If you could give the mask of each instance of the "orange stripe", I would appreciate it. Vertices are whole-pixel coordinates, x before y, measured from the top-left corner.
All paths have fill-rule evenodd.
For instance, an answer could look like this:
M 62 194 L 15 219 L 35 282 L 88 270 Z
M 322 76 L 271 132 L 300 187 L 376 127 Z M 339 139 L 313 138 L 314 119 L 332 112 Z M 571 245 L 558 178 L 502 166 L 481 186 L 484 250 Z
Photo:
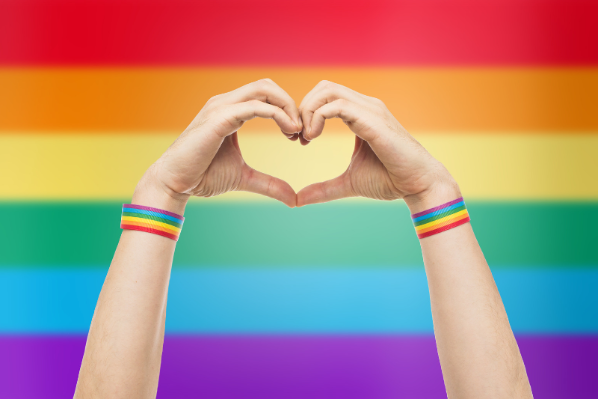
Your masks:
M 423 234 L 437 229 L 466 218 L 469 217 L 469 213 L 465 213 L 455 218 L 452 218 L 441 223 L 427 228 L 426 229 L 418 230 L 416 231 L 418 235 Z
M 465 224 L 471 221 L 469 217 L 463 219 L 438 228 L 432 231 L 426 233 L 420 234 L 418 234 L 418 238 L 422 239 L 442 232 L 446 231 Z
M 307 92 L 320 80 L 327 79 L 343 84 L 363 93 L 382 99 L 403 125 L 410 131 L 477 131 L 481 130 L 568 131 L 598 131 L 598 113 L 594 109 L 598 99 L 598 68 L 413 68 L 301 68 L 199 68 L 195 69 L 157 68 L 104 69 L 34 68 L 27 69 L 3 68 L 0 72 L 0 130 L 24 131 L 57 130 L 63 132 L 81 130 L 104 132 L 114 130 L 138 131 L 145 134 L 151 131 L 182 131 L 212 95 L 228 91 L 260 78 L 271 77 L 299 103 Z M 250 125 L 258 129 L 272 125 L 273 121 L 250 121 Z

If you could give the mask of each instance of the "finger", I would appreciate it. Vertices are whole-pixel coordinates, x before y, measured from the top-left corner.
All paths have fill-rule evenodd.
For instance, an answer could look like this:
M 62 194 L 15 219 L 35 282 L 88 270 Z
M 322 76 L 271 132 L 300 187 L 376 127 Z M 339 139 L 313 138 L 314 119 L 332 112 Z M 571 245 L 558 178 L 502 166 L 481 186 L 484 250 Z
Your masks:
M 350 101 L 343 99 L 339 99 L 322 106 L 315 111 L 312 118 L 309 133 L 304 133 L 303 136 L 310 141 L 318 137 L 323 131 L 326 119 L 336 118 L 340 118 L 350 127 L 353 132 L 361 138 L 367 141 L 373 140 L 377 134 L 360 122 L 361 121 L 368 119 L 369 115 L 367 109 Z
M 366 96 L 347 87 L 330 81 L 323 80 L 316 85 L 303 99 L 299 108 L 301 113 L 302 109 L 310 108 L 310 104 L 316 104 L 315 107 L 318 107 L 328 102 L 331 102 L 340 98 L 348 99 L 360 103 L 365 103 Z
M 299 134 L 295 134 L 291 137 L 288 138 L 292 141 L 297 141 L 299 138 Z
M 292 208 L 296 206 L 296 193 L 288 183 L 282 180 L 260 172 L 246 165 L 244 167 L 242 179 L 238 189 L 240 191 L 245 191 L 260 194 L 280 201 Z
M 304 138 L 302 134 L 299 134 L 299 136 L 300 142 L 302 146 L 305 146 L 309 144 L 309 141 Z
M 297 127 L 295 132 L 302 130 L 302 123 L 298 109 L 294 101 L 287 92 L 270 79 L 262 79 L 248 84 L 231 92 L 214 97 L 214 102 L 221 105 L 227 105 L 245 102 L 252 100 L 257 100 L 277 106 L 283 110 L 293 121 Z
M 247 121 L 257 117 L 269 119 L 273 119 L 278 125 L 284 133 L 293 134 L 298 130 L 289 116 L 279 107 L 256 100 L 252 100 L 245 102 L 226 106 L 222 111 L 224 118 L 230 123 L 230 128 L 224 130 L 225 136 L 237 130 Z
M 313 114 L 317 109 L 326 104 L 339 99 L 345 99 L 364 106 L 367 106 L 366 96 L 344 86 L 328 81 L 322 81 L 307 94 L 301 103 L 299 108 L 301 115 L 304 128 L 304 133 L 310 134 L 309 130 L 311 125 L 310 124 Z
M 343 174 L 331 180 L 313 184 L 306 187 L 299 191 L 297 195 L 297 206 L 300 207 L 306 205 L 327 202 L 344 198 L 354 197 L 355 195 L 352 190 L 348 174 Z

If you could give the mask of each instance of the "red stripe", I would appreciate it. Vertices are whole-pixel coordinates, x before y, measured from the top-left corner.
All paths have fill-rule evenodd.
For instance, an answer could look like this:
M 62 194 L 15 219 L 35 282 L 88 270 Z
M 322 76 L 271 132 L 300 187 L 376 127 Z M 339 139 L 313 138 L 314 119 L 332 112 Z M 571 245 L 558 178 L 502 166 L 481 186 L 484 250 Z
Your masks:
M 125 224 L 121 224 L 121 229 L 141 231 L 159 235 L 169 238 L 173 240 L 178 241 L 178 236 L 159 230 L 140 226 Z
M 204 0 L 194 1 L 172 0 L 143 1 L 137 0 L 5 0 L 0 3 L 0 65 L 323 65 L 598 65 L 598 2 L 583 0 L 358 0 L 284 0 L 260 0 L 250 1 L 228 0 Z
M 429 232 L 418 235 L 419 240 L 420 239 L 434 235 L 451 229 L 455 227 L 459 226 L 468 222 L 470 222 L 470 217 L 468 217 L 453 223 L 446 225 L 435 230 L 429 231 Z

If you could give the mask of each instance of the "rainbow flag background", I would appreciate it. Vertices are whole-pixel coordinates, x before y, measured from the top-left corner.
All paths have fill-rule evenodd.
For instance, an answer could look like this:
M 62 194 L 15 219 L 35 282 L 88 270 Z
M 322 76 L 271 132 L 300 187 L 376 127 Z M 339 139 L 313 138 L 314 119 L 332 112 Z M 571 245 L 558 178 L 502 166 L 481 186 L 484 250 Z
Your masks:
M 598 399 L 598 2 L 570 0 L 235 1 L 131 0 L 0 0 L 0 398 L 67 398 L 73 394 L 93 310 L 119 237 L 120 208 L 130 199 L 138 179 L 197 114 L 209 97 L 261 78 L 271 77 L 298 102 L 319 80 L 330 80 L 383 100 L 403 125 L 448 167 L 462 187 L 477 236 L 492 269 L 516 335 L 536 398 Z M 404 203 L 347 200 L 295 209 L 255 195 L 235 193 L 211 199 L 195 199 L 188 207 L 171 280 L 159 398 L 351 399 L 440 398 L 446 396 L 435 346 L 428 293 L 419 245 Z M 305 148 L 285 139 L 272 121 L 252 120 L 240 131 L 239 141 L 248 165 L 286 180 L 297 190 L 310 183 L 334 177 L 347 168 L 354 135 L 339 121 L 328 121 L 323 136 Z

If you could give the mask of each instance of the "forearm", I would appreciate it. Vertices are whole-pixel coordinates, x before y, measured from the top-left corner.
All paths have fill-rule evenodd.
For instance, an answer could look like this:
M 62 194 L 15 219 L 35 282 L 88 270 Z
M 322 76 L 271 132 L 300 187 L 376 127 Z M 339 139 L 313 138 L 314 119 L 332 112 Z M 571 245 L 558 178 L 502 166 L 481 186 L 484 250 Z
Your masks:
M 476 239 L 470 224 L 466 223 L 452 229 L 420 240 L 429 287 L 436 340 L 447 391 L 450 398 L 528 398 L 532 397 L 524 365 L 499 293 L 490 270 Z M 422 200 L 409 202 L 411 213 L 416 213 L 461 197 L 456 183 L 444 186 Z
M 76 391 L 75 398 L 151 398 L 156 396 L 164 335 L 167 295 L 170 274 L 176 242 L 168 238 L 140 231 L 124 230 L 100 295 L 89 333 Z M 144 192 L 137 191 L 132 202 L 139 205 L 151 206 L 181 214 L 184 210 L 184 203 L 173 201 Z
M 136 189 L 132 203 L 158 210 L 130 207 L 124 216 L 130 228 L 143 228 L 166 236 L 131 230 L 124 231 L 100 295 L 90 330 L 75 396 L 79 398 L 151 398 L 156 396 L 164 335 L 167 295 L 171 268 L 176 242 L 167 237 L 176 238 L 182 224 L 181 218 L 189 196 L 209 197 L 232 191 L 246 191 L 265 195 L 277 199 L 291 207 L 296 206 L 296 194 L 288 183 L 255 170 L 247 165 L 242 157 L 236 133 L 245 121 L 258 117 L 273 119 L 288 137 L 300 131 L 301 125 L 298 111 L 291 97 L 271 80 L 265 79 L 211 99 L 182 134 L 146 172 Z

